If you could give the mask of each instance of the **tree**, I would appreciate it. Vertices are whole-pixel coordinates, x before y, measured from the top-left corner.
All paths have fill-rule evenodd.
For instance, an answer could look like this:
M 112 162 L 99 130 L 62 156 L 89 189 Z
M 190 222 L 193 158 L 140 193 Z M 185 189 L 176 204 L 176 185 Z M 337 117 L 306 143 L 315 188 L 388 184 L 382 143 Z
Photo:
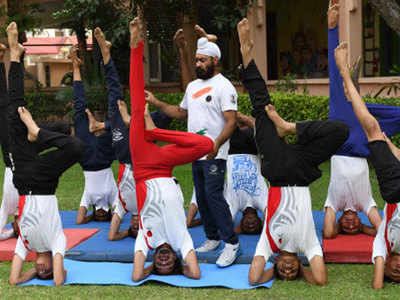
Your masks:
M 393 0 L 368 0 L 371 5 L 375 8 L 384 19 L 389 27 L 392 29 L 400 36 L 400 8 L 399 1 Z
M 194 62 L 197 36 L 194 30 L 194 26 L 198 24 L 203 27 L 208 32 L 217 34 L 221 40 L 229 40 L 236 37 L 236 25 L 239 20 L 246 15 L 248 7 L 252 4 L 252 0 L 239 0 L 235 1 L 229 0 L 164 0 L 160 1 L 142 0 L 132 0 L 131 3 L 140 8 L 146 22 L 148 37 L 149 40 L 160 43 L 164 61 L 164 65 L 169 66 L 168 74 L 177 73 L 177 56 L 174 50 L 172 38 L 177 29 L 183 28 L 185 39 L 187 43 L 188 53 L 188 61 Z M 193 76 L 194 74 L 194 63 L 190 65 Z

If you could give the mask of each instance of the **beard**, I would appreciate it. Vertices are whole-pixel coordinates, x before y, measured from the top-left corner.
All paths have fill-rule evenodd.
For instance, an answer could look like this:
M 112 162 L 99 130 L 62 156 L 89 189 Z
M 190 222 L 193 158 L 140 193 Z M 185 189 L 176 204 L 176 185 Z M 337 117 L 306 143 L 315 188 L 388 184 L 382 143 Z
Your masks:
M 204 80 L 206 80 L 211 78 L 214 76 L 215 66 L 214 62 L 210 62 L 212 63 L 208 66 L 207 66 L 205 70 L 200 67 L 196 67 L 195 71 L 196 73 L 197 78 Z

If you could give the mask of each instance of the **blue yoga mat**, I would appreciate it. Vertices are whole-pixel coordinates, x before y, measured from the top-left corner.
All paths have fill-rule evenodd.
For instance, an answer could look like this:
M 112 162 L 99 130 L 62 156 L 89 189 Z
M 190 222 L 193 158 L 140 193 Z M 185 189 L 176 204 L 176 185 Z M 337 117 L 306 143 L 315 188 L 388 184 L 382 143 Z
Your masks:
M 219 268 L 213 264 L 200 264 L 201 274 L 201 278 L 197 280 L 190 279 L 182 275 L 161 276 L 157 275 L 151 275 L 144 280 L 136 283 L 131 280 L 132 276 L 133 264 L 122 263 L 86 262 L 75 261 L 66 259 L 64 263 L 67 275 L 66 285 L 76 284 L 87 285 L 91 284 L 96 285 L 119 285 L 138 286 L 148 281 L 155 281 L 165 283 L 173 286 L 184 287 L 224 287 L 234 289 L 251 289 L 259 287 L 263 287 L 272 288 L 273 280 L 257 286 L 250 286 L 248 282 L 248 277 L 249 265 L 241 264 L 232 266 L 225 268 Z M 50 286 L 54 285 L 52 280 L 44 280 L 34 279 L 26 283 L 22 284 L 23 286 L 32 285 Z M 266 268 L 272 267 L 272 264 L 268 264 Z
M 107 240 L 110 222 L 91 222 L 87 224 L 77 225 L 75 223 L 77 211 L 61 211 L 60 213 L 64 228 L 98 228 L 99 232 L 87 240 L 66 252 L 66 257 L 70 259 L 85 261 L 102 261 L 125 262 L 133 262 L 135 239 L 129 237 L 120 241 L 111 242 Z M 239 238 L 241 250 L 241 254 L 235 262 L 238 264 L 250 264 L 253 258 L 256 247 L 259 237 L 258 235 L 240 235 Z M 224 246 L 222 242 L 216 251 L 204 253 L 196 253 L 200 263 L 215 263 Z M 322 247 L 323 237 L 322 239 L 323 229 L 324 211 L 313 211 L 313 216 L 317 234 Z M 192 237 L 195 247 L 199 247 L 206 239 L 202 225 L 194 228 L 190 228 L 189 231 Z M 127 229 L 130 224 L 130 219 L 131 215 L 127 214 L 122 220 L 121 229 Z M 361 220 L 364 224 L 370 224 L 367 217 L 364 213 L 359 213 Z M 235 220 L 237 225 L 242 215 L 239 213 Z M 304 264 L 309 264 L 304 256 L 300 256 Z M 152 260 L 152 251 L 150 251 L 148 257 L 148 261 Z M 337 213 L 337 218 L 341 217 L 341 213 Z
M 107 240 L 110 222 L 91 222 L 87 224 L 79 225 L 75 225 L 75 221 L 77 212 L 73 211 L 62 211 L 60 212 L 64 228 L 99 228 L 99 232 L 86 241 L 69 250 L 65 256 L 70 259 L 85 261 L 104 261 L 127 262 L 132 262 L 134 257 L 134 247 L 135 239 L 127 238 L 120 241 L 115 241 L 111 242 Z M 257 243 L 259 239 L 259 235 L 240 235 L 239 239 L 241 250 L 241 254 L 235 262 L 237 264 L 250 264 L 253 258 Z M 200 263 L 215 263 L 224 246 L 223 242 L 215 251 L 203 253 L 196 253 Z M 200 246 L 206 239 L 202 225 L 188 229 L 191 235 L 194 243 L 195 248 Z M 324 212 L 320 211 L 314 211 L 313 215 L 317 230 L 317 234 L 322 246 L 322 233 Z M 122 220 L 121 229 L 125 229 L 129 227 L 131 214 L 127 214 Z M 241 217 L 240 212 L 235 219 L 235 225 L 237 225 Z M 152 260 L 153 251 L 149 251 L 148 261 Z M 308 264 L 304 256 L 300 256 L 302 262 Z

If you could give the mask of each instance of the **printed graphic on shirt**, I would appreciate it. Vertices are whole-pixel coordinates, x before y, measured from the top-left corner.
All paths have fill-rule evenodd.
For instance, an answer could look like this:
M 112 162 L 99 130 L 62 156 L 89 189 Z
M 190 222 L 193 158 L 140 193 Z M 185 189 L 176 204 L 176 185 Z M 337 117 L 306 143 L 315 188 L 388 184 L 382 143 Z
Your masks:
M 209 86 L 210 87 L 206 87 L 201 89 L 193 94 L 192 97 L 193 99 L 197 99 L 211 91 L 213 88 Z
M 203 129 L 201 130 L 196 132 L 196 134 L 202 135 L 206 135 L 207 131 L 207 129 Z
M 119 129 L 120 128 L 115 128 L 113 129 L 112 130 L 112 142 L 115 143 L 122 140 L 123 139 L 123 135 Z
M 233 159 L 232 178 L 234 192 L 238 192 L 240 190 L 244 191 L 253 197 L 260 196 L 260 189 L 258 186 L 257 165 L 246 155 L 235 155 Z

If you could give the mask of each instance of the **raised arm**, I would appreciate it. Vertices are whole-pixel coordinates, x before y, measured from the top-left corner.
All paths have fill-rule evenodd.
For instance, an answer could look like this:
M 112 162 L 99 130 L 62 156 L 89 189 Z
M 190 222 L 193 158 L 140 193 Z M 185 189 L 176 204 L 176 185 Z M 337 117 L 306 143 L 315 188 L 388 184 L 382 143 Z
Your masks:
M 191 69 L 189 63 L 188 51 L 190 51 L 188 48 L 187 43 L 185 39 L 183 29 L 178 29 L 173 38 L 178 48 L 180 56 L 181 73 L 181 77 L 182 89 L 186 90 L 187 85 L 192 81 L 192 74 Z

